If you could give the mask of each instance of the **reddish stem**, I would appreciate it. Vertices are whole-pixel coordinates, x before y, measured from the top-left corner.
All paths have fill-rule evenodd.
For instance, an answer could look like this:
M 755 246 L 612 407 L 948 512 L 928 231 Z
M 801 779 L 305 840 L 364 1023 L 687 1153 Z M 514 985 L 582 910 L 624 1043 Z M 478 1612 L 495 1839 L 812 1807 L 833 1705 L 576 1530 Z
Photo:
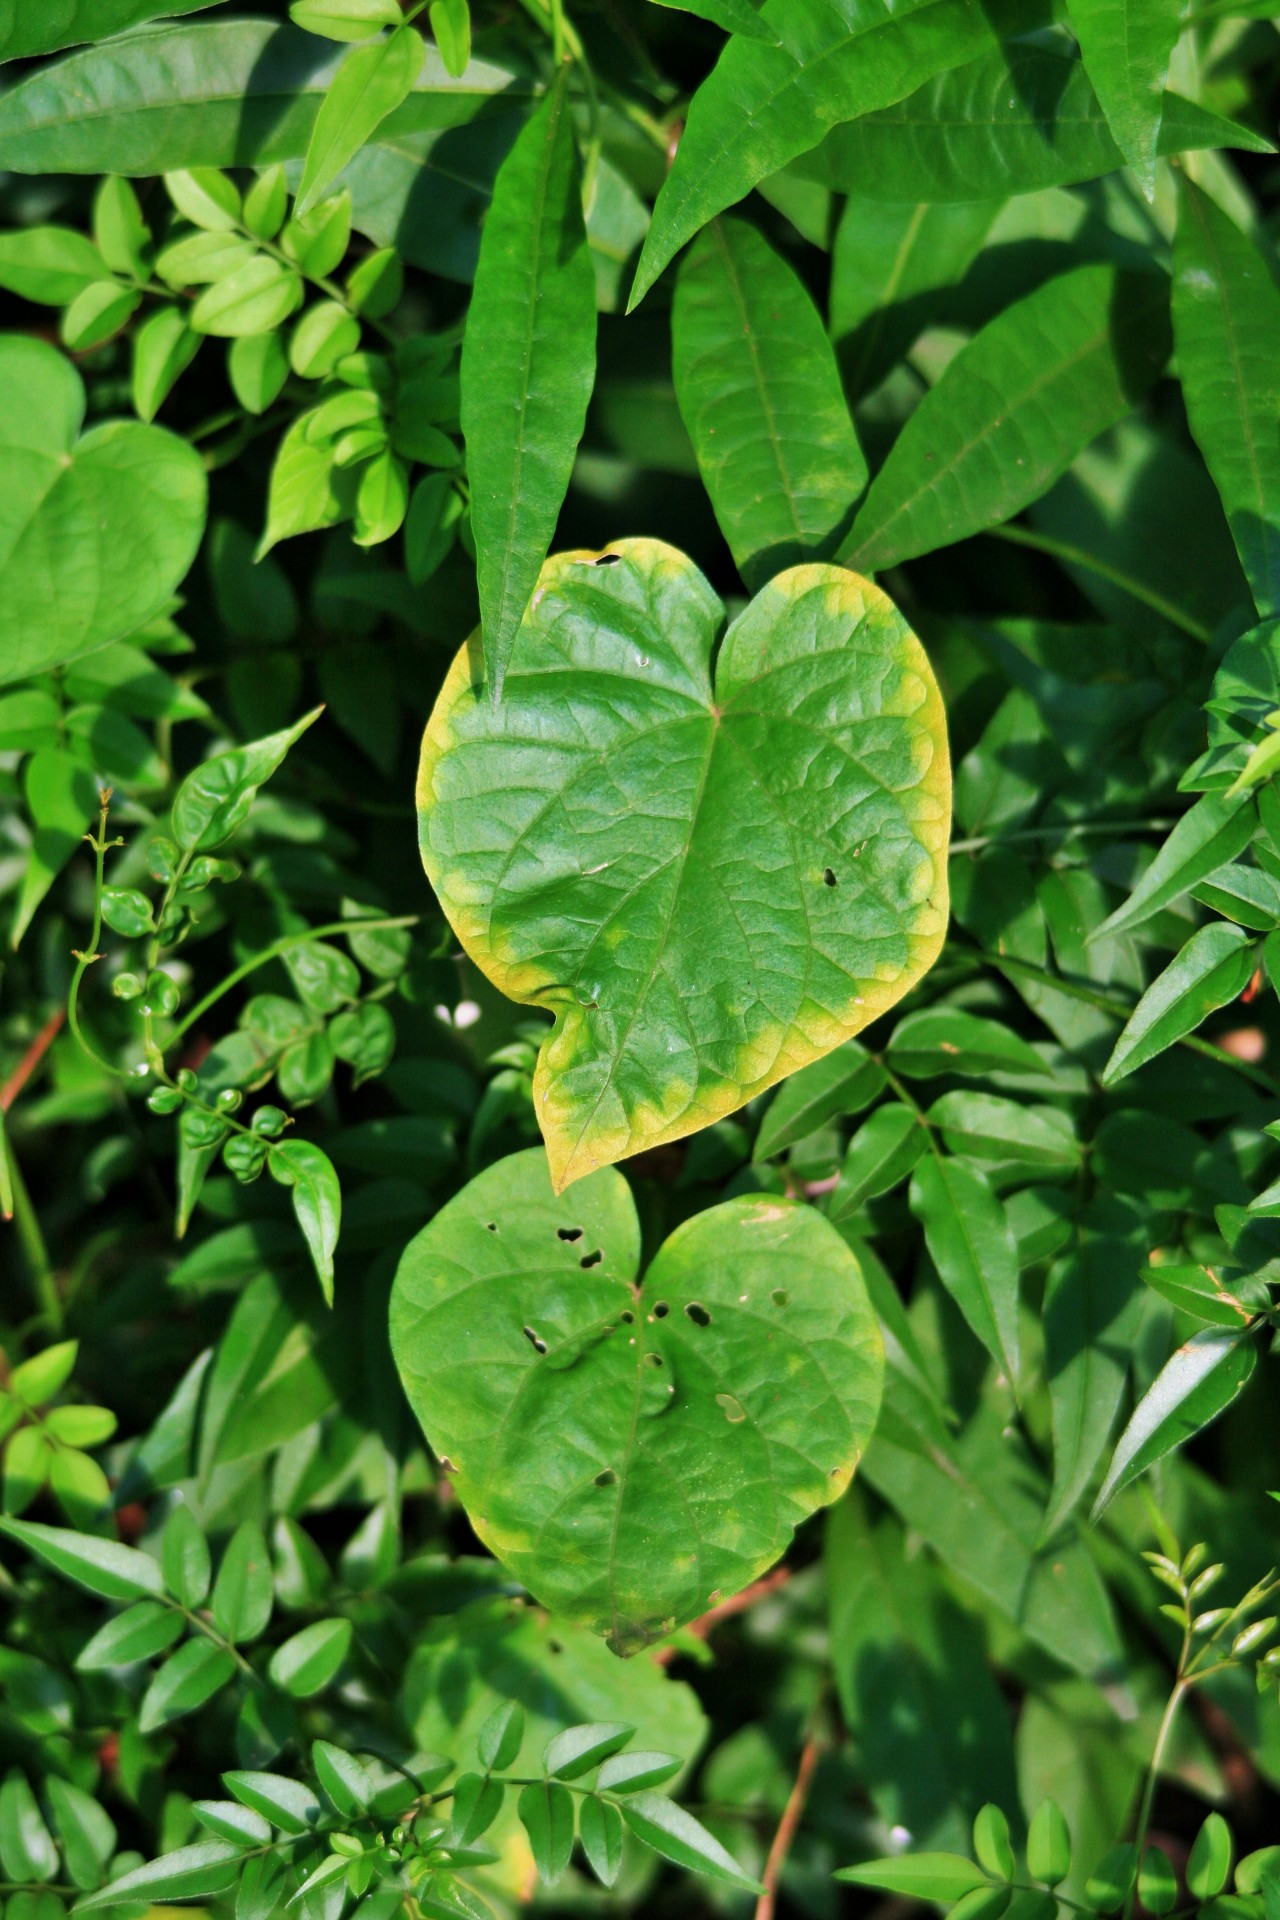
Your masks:
M 761 1878 L 765 1889 L 758 1899 L 753 1920 L 774 1920 L 776 1897 L 781 1873 L 801 1820 L 821 1751 L 817 1736 L 810 1735 L 802 1750 L 794 1783 L 775 1834 Z
M 0 1111 L 6 1112 L 10 1109 L 65 1023 L 67 1010 L 61 1005 L 48 1019 L 0 1090 Z

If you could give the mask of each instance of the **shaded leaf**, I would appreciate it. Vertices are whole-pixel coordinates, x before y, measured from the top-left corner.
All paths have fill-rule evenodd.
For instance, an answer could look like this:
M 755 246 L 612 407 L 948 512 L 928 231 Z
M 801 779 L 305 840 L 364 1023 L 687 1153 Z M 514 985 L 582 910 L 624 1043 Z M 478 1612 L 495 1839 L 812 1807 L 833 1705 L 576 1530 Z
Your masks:
M 1254 971 L 1254 945 L 1241 927 L 1217 921 L 1198 930 L 1142 996 L 1121 1033 L 1103 1073 L 1103 1084 L 1112 1086 L 1194 1030 L 1215 1010 L 1242 994 Z
M 1016 1248 L 1004 1208 L 981 1172 L 962 1160 L 931 1154 L 920 1161 L 911 1179 L 911 1210 L 924 1225 L 926 1244 L 941 1279 L 975 1334 L 993 1357 L 1016 1392 L 1019 1378 L 1018 1267 Z
M 1092 1513 L 1095 1519 L 1121 1490 L 1167 1454 L 1192 1439 L 1222 1413 L 1246 1386 L 1258 1358 L 1251 1328 L 1237 1331 L 1205 1327 L 1174 1353 L 1137 1407 L 1118 1444 Z

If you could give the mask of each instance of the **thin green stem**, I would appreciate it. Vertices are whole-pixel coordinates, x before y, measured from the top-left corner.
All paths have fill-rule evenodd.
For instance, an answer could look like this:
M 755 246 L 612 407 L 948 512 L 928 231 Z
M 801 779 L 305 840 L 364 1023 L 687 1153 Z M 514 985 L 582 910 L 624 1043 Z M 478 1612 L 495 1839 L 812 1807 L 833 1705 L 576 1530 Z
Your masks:
M 95 878 L 92 927 L 88 948 L 83 951 L 72 950 L 77 963 L 68 990 L 67 1015 L 70 1030 L 83 1051 L 101 1070 L 118 1079 L 127 1078 L 125 1072 L 101 1056 L 85 1036 L 79 1017 L 79 994 L 82 981 L 89 967 L 101 957 L 98 947 L 102 924 L 102 902 L 105 854 L 109 846 L 124 845 L 122 840 L 107 842 L 105 834 L 111 796 L 111 788 L 102 788 L 99 795 L 100 808 L 97 834 L 83 836 L 95 853 Z
M 1167 831 L 1177 823 L 1173 818 L 1149 817 L 1138 819 L 1074 823 L 1064 822 L 999 834 L 980 836 L 952 842 L 949 851 L 951 855 L 974 853 L 989 847 L 1033 842 L 1060 837 L 1079 837 L 1116 833 Z
M 1043 553 L 1064 563 L 1081 567 L 1120 589 L 1201 643 L 1211 644 L 1214 637 L 1211 630 L 1187 614 L 1173 602 L 1138 579 L 1081 548 L 1020 526 L 1006 525 L 986 530 L 992 537 Z
M 1161 1764 L 1181 1702 L 1190 1684 L 1181 1671 L 1187 1650 L 1184 1638 L 1184 1652 L 1179 1664 L 1179 1675 L 1165 1708 L 1157 1734 L 1139 1808 L 1135 1830 L 1135 1843 L 1140 1864 L 1144 1854 Z M 1125 1906 L 1126 1920 L 1132 1914 L 1137 1895 L 1136 1879 Z
M 37 1215 L 10 1142 L 9 1149 L 9 1174 L 12 1193 L 14 1223 L 31 1278 L 33 1292 L 41 1318 L 56 1336 L 63 1332 L 64 1312 L 52 1265 Z
M 225 995 L 257 969 L 295 947 L 313 941 L 358 930 L 376 931 L 409 928 L 418 925 L 420 915 L 404 915 L 339 921 L 293 935 L 282 937 L 235 969 L 193 1007 L 170 1033 L 166 1042 L 167 1051 Z

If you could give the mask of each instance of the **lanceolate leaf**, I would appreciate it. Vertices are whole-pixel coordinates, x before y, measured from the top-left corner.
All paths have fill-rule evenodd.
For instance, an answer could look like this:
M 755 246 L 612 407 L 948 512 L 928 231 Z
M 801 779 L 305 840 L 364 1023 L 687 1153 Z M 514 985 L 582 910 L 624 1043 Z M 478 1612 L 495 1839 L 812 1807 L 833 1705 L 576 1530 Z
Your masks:
M 1144 1256 L 1143 1217 L 1137 1209 L 1106 1194 L 1097 1197 L 1080 1226 L 1077 1246 L 1052 1268 L 1046 1286 L 1044 1309 L 1045 1360 L 1052 1412 L 1055 1480 L 1044 1525 L 1045 1538 L 1051 1537 L 1077 1504 L 1105 1450 L 1124 1393 L 1133 1341 L 1140 1321 L 1143 1291 L 1137 1272 Z
M 1179 820 L 1124 904 L 1099 925 L 1091 938 L 1102 939 L 1139 927 L 1243 852 L 1256 831 L 1256 811 L 1248 795 L 1206 794 Z
M 1095 1519 L 1117 1493 L 1168 1453 L 1192 1439 L 1230 1405 L 1248 1381 L 1256 1364 L 1257 1352 L 1254 1332 L 1207 1328 L 1196 1333 L 1171 1358 L 1139 1404 L 1121 1438 L 1094 1508 Z
M 1084 61 L 1117 143 L 1150 200 L 1154 196 L 1155 167 L 1163 94 L 1172 49 L 1179 35 L 1182 12 L 1180 0 L 1071 0 L 1070 21 L 1079 41 Z
M 558 1020 L 539 1057 L 534 1099 L 557 1189 L 602 1164 L 705 1125 L 852 1036 L 896 1000 L 930 966 L 944 934 L 950 787 L 940 699 L 924 652 L 888 599 L 867 583 L 831 567 L 798 568 L 777 578 L 733 624 L 709 665 L 724 610 L 693 563 L 659 542 L 634 540 L 550 560 L 518 640 L 501 709 L 491 707 L 471 648 L 459 654 L 424 737 L 418 792 L 423 861 L 457 934 L 477 964 L 513 998 L 554 1009 Z
M 977 0 L 908 0 L 891 12 L 873 0 L 767 0 L 760 17 L 780 38 L 776 47 L 735 35 L 712 73 L 695 95 L 672 169 L 661 192 L 629 302 L 635 306 L 677 251 L 709 220 L 815 144 L 829 127 L 894 103 L 935 73 L 962 63 L 1001 38 L 1001 22 Z M 1023 8 L 1024 29 L 1042 22 L 1036 5 Z
M 222 0 L 57 0 L 56 4 L 31 6 L 26 0 L 5 0 L 0 6 L 0 61 L 36 57 L 84 42 L 97 42 L 158 17 L 187 14 L 220 4 Z
M 679 272 L 672 321 L 673 370 L 677 399 L 718 519 L 746 584 L 754 590 L 784 567 L 827 556 L 848 524 L 867 477 L 829 341 L 813 302 L 795 272 L 744 222 L 726 218 L 712 222 L 690 251 Z
M 382 124 L 406 100 L 425 59 L 425 46 L 421 36 L 406 24 L 370 44 L 358 46 L 349 51 L 320 105 L 307 149 L 294 215 L 302 218 L 316 205 L 327 188 Z
M 153 28 L 107 46 L 89 48 L 28 77 L 0 98 L 0 166 L 16 172 L 105 172 L 142 175 L 207 166 L 260 166 L 305 155 L 318 113 L 346 51 L 313 35 L 263 19 L 213 19 Z M 534 89 L 527 75 L 474 59 L 461 79 L 450 76 L 432 48 L 409 98 L 382 130 L 389 136 L 464 125 L 498 94 L 525 99 Z
M 907 422 L 862 504 L 839 558 L 866 569 L 881 569 L 1003 523 L 1044 493 L 1092 439 L 1122 418 L 1162 372 L 1169 350 L 1167 284 L 1160 278 L 1087 265 L 1062 275 L 1007 308 L 962 349 Z
M 1217 921 L 1198 930 L 1143 995 L 1118 1039 L 1103 1076 L 1104 1085 L 1113 1085 L 1194 1030 L 1212 1012 L 1238 996 L 1248 984 L 1254 969 L 1254 946 L 1244 928 Z
M 136 630 L 166 603 L 187 572 L 204 528 L 207 488 L 201 460 L 189 445 L 163 429 L 131 422 L 109 422 L 80 435 L 85 406 L 84 386 L 73 364 L 41 340 L 0 335 L 0 383 L 7 397 L 0 422 L 0 683 L 64 664 Z
M 1280 293 L 1262 256 L 1224 211 L 1189 182 L 1182 180 L 1175 247 L 1173 311 L 1179 364 L 1190 425 L 1220 494 L 1259 613 L 1265 618 L 1280 611 Z
M 856 1262 L 838 1235 L 812 1209 L 768 1198 L 748 1197 L 700 1214 L 666 1241 L 639 1285 L 640 1229 L 630 1194 L 619 1174 L 606 1168 L 555 1200 L 540 1149 L 503 1161 L 478 1177 L 413 1242 L 401 1262 L 392 1301 L 392 1346 L 409 1399 L 485 1542 L 555 1613 L 606 1635 L 617 1652 L 633 1653 L 747 1584 L 778 1558 L 799 1519 L 836 1498 L 846 1485 L 874 1425 L 883 1368 L 879 1335 Z
M 486 669 L 495 701 L 560 513 L 595 376 L 595 279 L 587 248 L 566 71 L 544 105 L 526 126 L 499 174 L 484 231 L 463 352 L 461 418 L 468 459 Z
M 821 144 L 794 164 L 801 175 L 868 199 L 899 203 L 980 201 L 1086 181 L 1120 168 L 1124 161 L 1083 64 L 1059 50 L 1030 42 L 984 52 L 968 64 L 942 73 L 898 103 L 833 128 Z M 1163 155 L 1221 146 L 1268 152 L 1272 144 L 1255 133 L 1171 92 L 1164 94 L 1157 147 Z
M 924 1226 L 926 1243 L 940 1277 L 975 1334 L 997 1362 L 1016 1394 L 1019 1379 L 1018 1266 L 1015 1243 L 1003 1206 L 981 1172 L 961 1159 L 930 1153 L 919 1162 L 911 1180 L 911 1209 Z

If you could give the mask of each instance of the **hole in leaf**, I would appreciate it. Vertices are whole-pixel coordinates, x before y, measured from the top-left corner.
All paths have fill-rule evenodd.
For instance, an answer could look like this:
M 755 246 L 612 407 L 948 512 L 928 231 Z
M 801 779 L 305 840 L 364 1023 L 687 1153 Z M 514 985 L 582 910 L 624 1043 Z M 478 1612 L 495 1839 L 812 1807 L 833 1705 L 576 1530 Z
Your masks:
M 711 1324 L 711 1314 L 704 1306 L 697 1302 L 691 1302 L 686 1305 L 684 1310 L 687 1317 L 696 1325 L 700 1327 L 705 1327 Z
M 655 1303 L 653 1310 L 653 1317 L 657 1319 L 662 1319 L 668 1316 L 670 1310 L 669 1305 L 666 1301 L 659 1301 Z
M 655 1352 L 648 1352 L 643 1357 L 644 1363 L 652 1367 L 661 1369 L 664 1365 L 664 1361 L 661 1355 Z
M 789 1301 L 789 1293 L 784 1289 L 778 1288 L 773 1290 L 770 1297 L 775 1305 L 781 1308 L 786 1306 Z
M 824 884 L 829 887 L 833 887 L 837 885 L 837 878 L 834 872 L 830 867 L 824 868 L 823 877 Z
M 614 553 L 607 553 L 599 556 L 594 563 L 596 566 L 608 566 L 619 563 L 622 557 L 621 555 Z
M 583 1269 L 590 1269 L 601 1263 L 604 1254 L 600 1248 L 593 1252 L 582 1257 L 579 1263 Z
M 563 1242 L 575 1242 L 583 1238 L 583 1229 L 579 1227 L 562 1227 L 557 1230 L 557 1237 Z
M 635 1316 L 631 1310 L 623 1310 L 619 1317 L 623 1324 L 630 1325 L 634 1323 Z
M 526 1325 L 522 1330 L 525 1336 L 539 1355 L 545 1355 L 548 1350 L 547 1342 L 540 1338 L 534 1329 Z
M 495 1234 L 498 1230 L 496 1222 L 487 1223 L 487 1231 Z
M 746 1419 L 746 1412 L 738 1399 L 730 1394 L 722 1393 L 716 1395 L 716 1402 L 724 1410 L 727 1420 L 732 1424 L 740 1423 Z
M 605 1487 L 616 1484 L 618 1480 L 618 1475 L 613 1469 L 608 1468 L 603 1470 L 594 1477 L 593 1484 L 598 1487 Z

